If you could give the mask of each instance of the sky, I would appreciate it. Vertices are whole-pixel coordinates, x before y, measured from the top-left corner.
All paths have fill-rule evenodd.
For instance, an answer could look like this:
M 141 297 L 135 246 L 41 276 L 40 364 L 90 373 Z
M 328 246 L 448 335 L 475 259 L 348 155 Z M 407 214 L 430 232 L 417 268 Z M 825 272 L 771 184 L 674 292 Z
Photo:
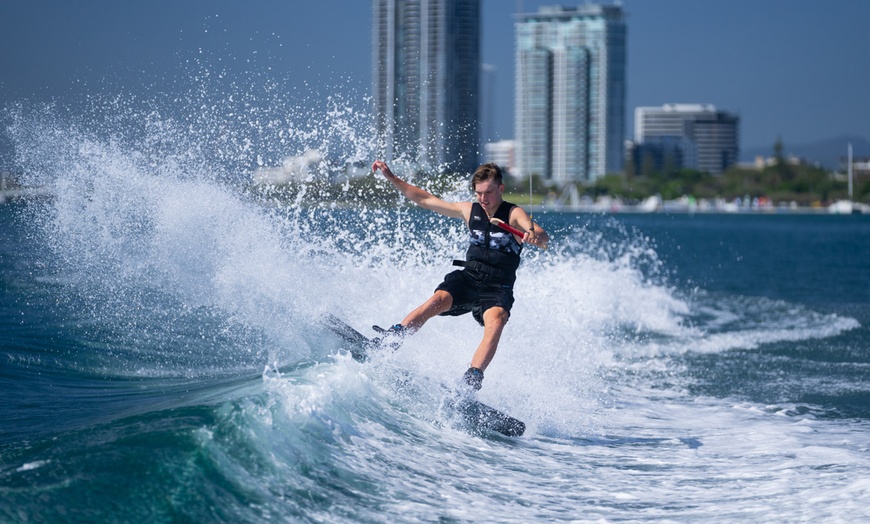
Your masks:
M 151 0 L 143 3 L 112 0 L 2 0 L 0 8 L 0 108 L 21 100 L 62 102 L 86 92 L 134 89 L 144 83 L 155 89 L 172 90 L 171 76 L 203 57 L 225 64 L 230 71 L 256 70 L 283 81 L 282 85 L 303 85 L 324 91 L 349 90 L 361 98 L 371 90 L 371 3 L 367 0 L 319 0 L 315 2 L 282 0 Z M 672 103 L 707 103 L 740 116 L 741 149 L 772 145 L 779 137 L 785 145 L 820 141 L 847 135 L 870 139 L 870 60 L 867 41 L 870 0 L 624 0 L 620 3 L 627 15 L 628 63 L 626 138 L 632 138 L 634 108 Z M 495 85 L 488 95 L 494 112 L 491 139 L 511 139 L 514 134 L 514 16 L 517 11 L 533 12 L 543 5 L 580 5 L 577 0 L 482 0 L 482 61 L 495 67 Z

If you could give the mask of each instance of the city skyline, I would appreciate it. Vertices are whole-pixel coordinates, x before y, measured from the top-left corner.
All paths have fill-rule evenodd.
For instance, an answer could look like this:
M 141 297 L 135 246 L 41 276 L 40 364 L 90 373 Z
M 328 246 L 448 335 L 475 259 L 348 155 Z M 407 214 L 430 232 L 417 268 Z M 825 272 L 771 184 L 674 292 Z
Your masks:
M 708 103 L 741 116 L 741 149 L 771 145 L 780 137 L 787 146 L 848 135 L 870 138 L 870 113 L 864 92 L 870 83 L 870 59 L 863 52 L 863 22 L 870 18 L 870 2 L 839 0 L 824 3 L 800 0 L 682 2 L 678 0 L 622 0 L 627 19 L 627 68 L 626 139 L 634 135 L 631 115 L 636 107 L 680 103 Z M 234 68 L 261 68 L 276 77 L 307 85 L 338 86 L 366 95 L 371 85 L 371 3 L 328 0 L 307 6 L 303 12 L 294 6 L 256 1 L 247 3 L 194 1 L 176 4 L 165 0 L 138 6 L 98 0 L 80 6 L 66 2 L 9 0 L 0 7 L 0 41 L 4 50 L 0 62 L 5 77 L 0 80 L 0 106 L 23 100 L 62 100 L 86 90 L 109 89 L 104 85 L 132 86 L 144 77 L 159 89 L 161 79 L 202 53 L 224 57 Z M 494 68 L 492 99 L 485 102 L 494 109 L 491 139 L 514 139 L 514 56 L 516 11 L 533 12 L 543 5 L 581 5 L 577 2 L 482 0 L 482 61 Z

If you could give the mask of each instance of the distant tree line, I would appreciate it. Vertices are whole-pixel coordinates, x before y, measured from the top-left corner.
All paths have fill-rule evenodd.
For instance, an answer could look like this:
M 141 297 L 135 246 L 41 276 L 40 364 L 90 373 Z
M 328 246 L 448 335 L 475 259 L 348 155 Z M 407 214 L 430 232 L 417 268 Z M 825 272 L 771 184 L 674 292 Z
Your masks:
M 665 164 L 660 171 L 641 170 L 644 174 L 633 173 L 634 169 L 627 169 L 626 173 L 609 174 L 588 185 L 578 188 L 580 193 L 595 198 L 604 195 L 638 201 L 653 195 L 660 195 L 662 199 L 669 200 L 689 195 L 701 199 L 721 198 L 729 201 L 746 197 L 765 197 L 776 203 L 794 202 L 802 206 L 827 203 L 848 198 L 848 182 L 842 174 L 836 174 L 817 167 L 789 162 L 783 155 L 781 142 L 777 141 L 772 162 L 768 166 L 758 169 L 732 167 L 718 176 L 691 169 L 676 169 Z M 308 181 L 295 180 L 281 185 L 255 186 L 250 188 L 262 197 L 286 202 L 290 201 L 310 205 L 338 204 L 353 205 L 364 203 L 395 205 L 401 201 L 399 193 L 381 176 L 368 175 L 356 178 L 333 180 L 316 179 Z M 505 177 L 506 194 L 505 198 L 521 205 L 530 202 L 540 204 L 547 198 L 559 194 L 563 188 L 550 184 L 540 175 L 523 178 Z M 467 190 L 470 198 L 470 177 L 464 174 L 446 173 L 431 175 L 416 173 L 410 181 L 439 196 L 453 192 Z M 853 201 L 870 203 L 870 176 L 864 174 L 853 179 Z
M 747 196 L 754 197 L 766 197 L 775 202 L 793 202 L 805 206 L 848 198 L 848 182 L 842 174 L 837 174 L 815 166 L 791 163 L 784 157 L 782 144 L 779 140 L 775 143 L 773 162 L 760 169 L 733 166 L 721 174 L 715 175 L 691 169 L 678 169 L 673 167 L 673 163 L 666 162 L 658 172 L 644 166 L 639 169 L 629 165 L 625 173 L 607 175 L 598 179 L 594 183 L 578 189 L 592 198 L 605 195 L 631 200 L 639 200 L 658 194 L 665 200 L 675 199 L 685 195 L 704 199 L 722 198 L 729 201 Z M 865 174 L 853 176 L 853 201 L 870 203 L 870 177 Z M 543 195 L 562 189 L 547 186 L 542 179 L 533 176 L 533 188 L 536 194 Z M 529 180 L 513 180 L 508 187 L 508 191 L 529 194 Z
M 759 169 L 732 167 L 720 176 L 689 169 L 655 173 L 648 176 L 628 176 L 620 174 L 610 174 L 598 180 L 587 191 L 593 195 L 607 195 L 641 199 L 658 193 L 665 200 L 677 198 L 684 195 L 691 195 L 697 198 L 722 198 L 730 200 L 747 195 L 766 197 L 775 202 L 796 202 L 800 205 L 829 202 L 848 197 L 848 182 L 832 173 L 817 167 L 805 165 L 794 165 L 777 159 L 772 165 Z M 855 201 L 870 202 L 870 176 L 854 180 L 853 197 Z

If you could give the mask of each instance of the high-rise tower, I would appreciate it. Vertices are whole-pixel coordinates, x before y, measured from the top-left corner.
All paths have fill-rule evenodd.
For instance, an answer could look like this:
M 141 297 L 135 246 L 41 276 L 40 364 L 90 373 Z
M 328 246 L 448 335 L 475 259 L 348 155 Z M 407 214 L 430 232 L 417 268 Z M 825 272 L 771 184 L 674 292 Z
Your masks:
M 666 149 L 675 150 L 681 161 L 675 163 L 674 168 L 689 168 L 716 174 L 721 174 L 737 162 L 739 154 L 739 116 L 724 111 L 720 111 L 710 104 L 666 104 L 660 107 L 639 107 L 635 109 L 635 164 L 642 165 L 644 155 L 660 156 L 659 151 Z
M 592 181 L 608 173 L 622 170 L 624 158 L 626 78 L 626 26 L 620 6 L 585 4 L 575 8 L 554 6 L 541 8 L 535 14 L 519 14 L 516 26 L 516 109 L 517 171 L 519 176 L 540 175 L 555 183 Z
M 480 105 L 480 0 L 373 0 L 373 92 L 378 131 L 386 143 L 386 157 L 405 159 L 425 171 L 472 171 L 477 167 Z

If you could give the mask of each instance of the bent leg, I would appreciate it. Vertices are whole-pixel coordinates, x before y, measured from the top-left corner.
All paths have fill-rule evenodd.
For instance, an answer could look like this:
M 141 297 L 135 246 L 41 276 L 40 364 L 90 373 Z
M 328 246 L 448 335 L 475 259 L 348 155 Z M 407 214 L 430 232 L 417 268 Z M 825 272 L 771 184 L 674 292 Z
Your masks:
M 509 317 L 509 313 L 502 307 L 495 306 L 488 309 L 483 313 L 484 327 L 484 335 L 482 340 L 475 353 L 471 362 L 471 367 L 475 367 L 481 370 L 485 370 L 495 355 L 502 331 Z
M 407 315 L 401 323 L 413 333 L 421 328 L 423 324 L 433 317 L 450 309 L 453 303 L 453 298 L 447 291 L 441 290 L 437 290 L 430 298 Z

